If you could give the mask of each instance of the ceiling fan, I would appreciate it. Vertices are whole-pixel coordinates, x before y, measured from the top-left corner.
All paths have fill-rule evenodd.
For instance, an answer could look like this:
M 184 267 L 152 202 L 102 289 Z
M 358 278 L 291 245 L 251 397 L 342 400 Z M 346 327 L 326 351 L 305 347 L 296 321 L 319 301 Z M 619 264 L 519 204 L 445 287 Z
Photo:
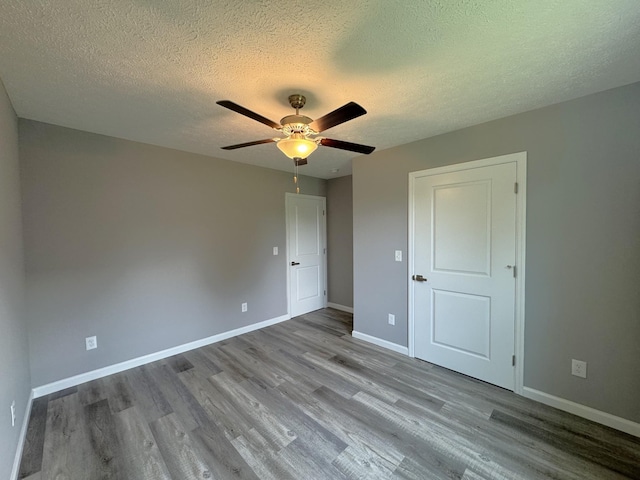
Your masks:
M 270 138 L 222 147 L 222 149 L 231 150 L 250 146 L 275 142 L 277 146 L 285 155 L 294 160 L 295 167 L 307 164 L 307 157 L 320 145 L 369 155 L 376 147 L 316 136 L 330 128 L 358 117 L 368 112 L 355 102 L 350 102 L 316 120 L 299 114 L 299 110 L 306 104 L 306 97 L 300 94 L 295 94 L 288 97 L 289 103 L 296 111 L 295 115 L 289 115 L 282 118 L 279 124 L 231 101 L 227 100 L 218 101 L 217 104 L 264 124 L 282 133 L 285 137 Z

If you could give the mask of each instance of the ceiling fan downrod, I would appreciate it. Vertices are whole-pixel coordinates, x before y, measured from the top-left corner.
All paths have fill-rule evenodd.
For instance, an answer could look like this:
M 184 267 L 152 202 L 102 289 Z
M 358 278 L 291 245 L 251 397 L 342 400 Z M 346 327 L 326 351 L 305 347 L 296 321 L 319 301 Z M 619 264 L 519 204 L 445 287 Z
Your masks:
M 296 109 L 296 115 L 299 115 L 299 109 L 303 108 L 306 103 L 306 98 L 304 95 L 298 94 L 293 94 L 288 97 L 289 102 L 292 108 Z

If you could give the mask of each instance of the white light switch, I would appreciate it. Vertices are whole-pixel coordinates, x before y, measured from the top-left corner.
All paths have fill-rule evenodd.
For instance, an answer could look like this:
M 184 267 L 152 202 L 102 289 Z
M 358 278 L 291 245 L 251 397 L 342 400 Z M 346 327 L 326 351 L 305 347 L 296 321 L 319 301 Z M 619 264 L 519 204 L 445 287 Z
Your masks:
M 276 256 L 278 255 L 278 247 L 276 246 L 277 247 L 273 247 L 273 255 Z
M 400 250 L 396 250 L 395 253 L 395 261 L 397 262 L 401 262 L 402 260 L 402 251 Z

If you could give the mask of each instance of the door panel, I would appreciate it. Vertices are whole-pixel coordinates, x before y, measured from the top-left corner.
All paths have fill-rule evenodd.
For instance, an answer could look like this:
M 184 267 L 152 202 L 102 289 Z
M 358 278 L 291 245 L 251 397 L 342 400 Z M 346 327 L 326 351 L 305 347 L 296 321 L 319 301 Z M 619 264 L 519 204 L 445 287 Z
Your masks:
M 437 290 L 432 289 L 432 301 L 433 309 L 432 318 L 434 318 L 432 336 L 434 344 L 456 350 L 464 354 L 473 354 L 485 359 L 490 359 L 490 323 L 491 301 L 490 297 Z M 465 332 L 465 335 L 460 335 L 460 332 Z
M 515 281 L 511 267 L 516 262 L 516 200 L 514 189 L 516 178 L 516 163 L 505 163 L 497 165 L 469 169 L 439 174 L 426 174 L 413 178 L 414 235 L 413 240 L 413 273 L 427 277 L 427 282 L 412 282 L 414 325 L 414 352 L 416 357 L 512 390 L 515 384 L 512 357 L 515 352 Z
M 306 199 L 302 202 L 298 201 L 294 202 L 293 208 L 295 213 L 295 217 L 294 228 L 296 237 L 294 243 L 296 256 L 313 255 L 320 255 L 320 244 L 321 238 L 320 227 L 321 219 L 318 215 L 318 205 L 311 200 Z
M 321 296 L 321 285 L 320 270 L 319 266 L 310 266 L 308 267 L 299 267 L 295 269 L 295 279 L 297 295 L 297 302 L 313 298 L 317 298 Z
M 489 274 L 490 258 L 490 200 L 491 185 L 488 181 L 439 186 L 433 190 L 433 239 L 431 253 L 433 257 L 434 270 L 463 273 Z
M 326 254 L 325 250 L 326 226 L 324 212 L 326 202 L 324 198 L 304 195 L 287 195 L 287 226 L 289 234 L 288 245 L 288 252 L 290 315 L 296 316 L 326 307 L 326 281 L 325 276 Z

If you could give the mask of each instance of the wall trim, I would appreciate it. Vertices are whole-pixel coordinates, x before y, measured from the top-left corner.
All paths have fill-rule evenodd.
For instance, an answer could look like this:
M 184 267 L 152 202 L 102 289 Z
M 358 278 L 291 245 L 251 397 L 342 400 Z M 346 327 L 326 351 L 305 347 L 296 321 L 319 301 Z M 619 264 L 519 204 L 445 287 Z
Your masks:
M 345 312 L 353 314 L 355 312 L 354 311 L 353 307 L 346 306 L 339 304 L 328 302 L 327 307 L 331 308 Z
M 352 333 L 352 337 L 393 351 L 404 355 L 408 355 L 408 348 L 388 341 L 383 339 L 366 334 L 353 330 Z
M 13 466 L 10 476 L 10 480 L 17 480 L 18 478 L 20 464 L 29 423 L 32 404 L 34 397 L 34 391 L 31 390 L 24 413 L 22 425 L 18 440 Z
M 578 403 L 548 394 L 525 386 L 522 395 L 525 397 L 564 411 L 629 434 L 640 438 L 640 424 Z
M 273 325 L 291 319 L 290 315 L 286 314 L 281 316 L 232 330 L 224 332 L 198 340 L 146 355 L 81 374 L 36 387 L 33 390 L 33 396 L 36 398 L 87 382 L 93 380 L 117 373 L 139 366 L 159 360 L 181 353 L 218 342 L 233 337 Z

